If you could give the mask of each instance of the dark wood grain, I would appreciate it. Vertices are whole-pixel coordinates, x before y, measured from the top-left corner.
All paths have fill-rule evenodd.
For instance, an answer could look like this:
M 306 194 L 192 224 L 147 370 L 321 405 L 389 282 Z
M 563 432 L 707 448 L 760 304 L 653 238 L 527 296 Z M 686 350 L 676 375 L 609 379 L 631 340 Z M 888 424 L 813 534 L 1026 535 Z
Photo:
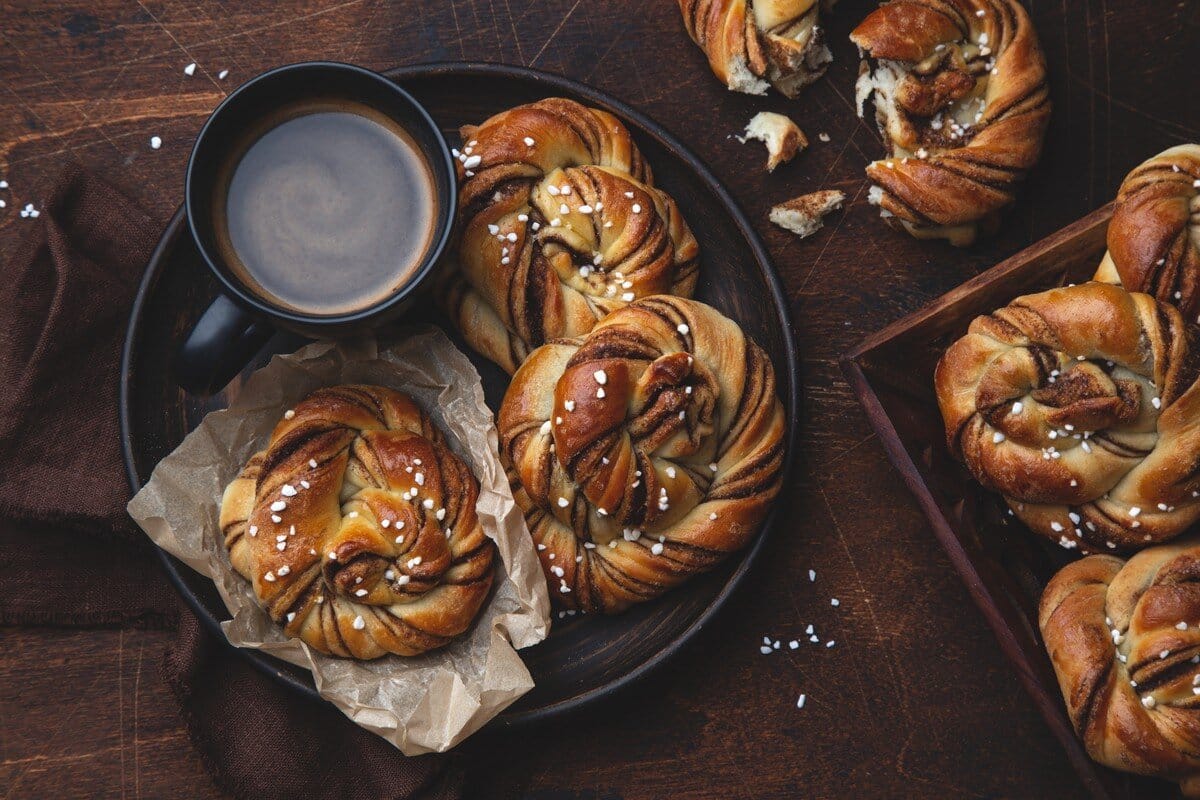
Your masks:
M 427 60 L 472 59 L 528 64 L 590 82 L 659 120 L 712 165 L 759 227 L 790 295 L 805 389 L 799 468 L 785 495 L 787 524 L 768 542 L 762 563 L 712 627 L 691 643 L 673 667 L 613 704 L 514 738 L 488 733 L 463 747 L 474 797 L 588 798 L 727 797 L 1077 797 L 1085 791 L 1011 668 L 913 499 L 890 465 L 838 368 L 837 357 L 870 334 L 1108 201 L 1128 168 L 1169 145 L 1200 138 L 1200 112 L 1191 75 L 1200 59 L 1200 6 L 1179 0 L 1027 2 L 1047 53 L 1055 107 L 1045 155 L 997 237 L 967 252 L 910 240 L 882 226 L 867 202 L 862 165 L 881 150 L 876 135 L 852 109 L 857 56 L 845 35 L 874 4 L 871 0 L 842 0 L 827 25 L 836 60 L 827 75 L 795 102 L 731 95 L 712 78 L 669 1 L 465 0 L 425 3 L 378 0 L 183 3 L 179 0 L 103 0 L 81 5 L 0 2 L 0 175 L 11 183 L 0 215 L 0 252 L 11 250 L 27 222 L 16 213 L 69 157 L 107 175 L 165 221 L 178 202 L 187 150 L 205 115 L 236 82 L 280 62 L 336 57 L 379 69 Z M 170 696 L 149 664 L 170 637 L 150 631 L 0 630 L 0 789 L 11 797 L 216 797 L 179 725 Z M 760 146 L 733 140 L 754 110 L 788 111 L 810 135 L 811 149 L 767 177 Z M 771 203 L 818 188 L 841 188 L 851 201 L 817 236 L 800 241 L 764 221 Z M 796 639 L 808 623 L 837 644 L 760 656 L 761 636 Z M 190 79 L 181 70 L 193 59 L 200 67 Z M 163 137 L 161 150 L 148 149 L 150 135 Z

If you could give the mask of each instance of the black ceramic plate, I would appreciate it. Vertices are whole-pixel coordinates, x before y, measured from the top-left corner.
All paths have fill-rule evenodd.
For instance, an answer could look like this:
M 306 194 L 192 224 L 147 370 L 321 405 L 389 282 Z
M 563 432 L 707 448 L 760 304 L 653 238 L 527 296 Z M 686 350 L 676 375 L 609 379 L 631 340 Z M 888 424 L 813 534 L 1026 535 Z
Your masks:
M 788 465 L 794 450 L 799 390 L 797 360 L 785 298 L 762 243 L 737 205 L 704 164 L 663 128 L 625 104 L 574 81 L 518 67 L 454 63 L 406 67 L 387 73 L 420 100 L 455 145 L 460 124 L 477 123 L 505 108 L 549 96 L 565 96 L 614 113 L 627 124 L 652 167 L 656 183 L 675 198 L 700 243 L 702 264 L 697 297 L 737 321 L 771 355 L 789 420 Z M 206 398 L 188 395 L 171 382 L 171 355 L 218 289 L 202 264 L 180 212 L 168 225 L 143 277 L 130 320 L 122 361 L 121 428 L 129 481 L 136 492 L 157 465 L 208 412 L 227 406 L 251 371 L 265 364 L 272 353 L 294 350 L 301 342 L 277 336 L 222 394 Z M 496 724 L 509 725 L 551 717 L 607 695 L 658 667 L 711 619 L 748 572 L 778 514 L 773 514 L 751 546 L 715 569 L 656 600 L 617 616 L 556 619 L 549 639 L 521 653 L 537 685 L 499 717 Z M 218 622 L 228 616 L 211 581 L 161 552 L 167 573 L 204 623 L 223 641 Z M 243 650 L 243 655 L 264 671 L 304 693 L 317 696 L 307 672 L 257 651 Z M 508 379 L 497 367 L 474 357 L 490 406 L 497 409 Z

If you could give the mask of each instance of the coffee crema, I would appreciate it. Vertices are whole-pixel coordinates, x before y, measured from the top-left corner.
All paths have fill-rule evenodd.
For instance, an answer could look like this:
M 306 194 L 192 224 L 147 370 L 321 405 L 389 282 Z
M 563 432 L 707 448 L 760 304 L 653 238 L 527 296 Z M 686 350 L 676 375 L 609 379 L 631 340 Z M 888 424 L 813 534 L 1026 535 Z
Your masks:
M 238 279 L 268 304 L 305 314 L 326 316 L 344 314 L 369 308 L 389 298 L 413 277 L 433 244 L 438 214 L 434 177 L 418 143 L 394 119 L 361 103 L 338 100 L 312 100 L 283 107 L 254 127 L 220 168 L 214 190 L 215 234 L 221 254 Z

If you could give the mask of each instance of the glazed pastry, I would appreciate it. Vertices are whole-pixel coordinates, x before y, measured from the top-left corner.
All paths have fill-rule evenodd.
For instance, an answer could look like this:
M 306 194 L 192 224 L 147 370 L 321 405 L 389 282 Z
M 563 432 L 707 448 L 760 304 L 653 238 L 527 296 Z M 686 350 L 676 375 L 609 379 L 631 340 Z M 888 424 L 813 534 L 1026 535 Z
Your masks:
M 873 99 L 876 119 L 888 156 L 867 166 L 867 175 L 873 184 L 869 197 L 889 222 L 920 238 L 944 238 L 956 245 L 969 245 L 980 232 L 991 232 L 998 223 L 1000 210 L 1013 202 L 1016 187 L 1040 156 L 1050 110 L 1044 57 L 1029 18 L 1018 0 L 893 0 L 871 13 L 850 35 L 864 56 L 856 91 L 860 116 L 869 97 Z
M 315 391 L 280 420 L 266 449 L 254 455 L 224 493 L 219 521 L 234 569 L 252 583 L 257 599 L 286 633 L 325 654 L 369 660 L 389 653 L 412 656 L 443 646 L 469 628 L 490 592 L 495 544 L 486 536 L 475 514 L 478 484 L 467 465 L 450 450 L 428 416 L 405 394 L 374 386 L 342 386 Z
M 502 449 L 517 502 L 525 514 L 554 598 L 565 607 L 586 612 L 616 612 L 653 597 L 711 567 L 752 538 L 780 487 L 785 445 L 785 420 L 769 358 L 737 325 L 704 303 L 661 295 L 640 300 L 606 317 L 585 337 L 551 343 L 535 350 L 513 378 L 498 416 Z
M 1189 321 L 1200 319 L 1200 144 L 1185 144 L 1168 149 L 1135 168 L 1122 182 L 1108 231 L 1108 250 L 1095 279 L 1107 282 L 1120 283 L 1130 290 L 1150 293 L 1161 301 L 1177 305 Z
M 1067 548 L 1088 552 L 1130 551 L 1177 537 L 1200 517 L 1200 424 L 1200 355 L 1196 328 L 1186 323 L 1177 309 L 1113 285 L 1090 283 L 1021 297 L 991 315 L 975 318 L 967 334 L 949 348 L 936 367 L 935 382 L 949 449 L 983 486 L 1003 494 L 1013 513 L 1035 531 Z
M 442 305 L 468 344 L 511 374 L 534 348 L 552 339 L 582 335 L 606 314 L 642 296 L 666 293 L 691 296 L 697 279 L 699 247 L 672 198 L 653 186 L 651 173 L 625 127 L 613 115 L 568 100 L 551 98 L 500 113 L 476 128 L 463 128 L 464 149 L 458 154 L 460 227 L 457 269 L 447 270 L 437 290 Z
M 823 74 L 832 58 L 819 23 L 820 8 L 817 0 L 678 0 L 688 34 L 705 53 L 714 74 L 731 90 L 758 95 L 766 94 L 770 85 L 789 97 L 793 97 Z
M 1200 797 L 1200 544 L 1190 538 L 1175 544 L 1150 548 L 1125 561 L 1112 556 L 1096 555 L 1068 564 L 1048 583 L 1041 600 L 1038 622 L 1073 724 L 1091 758 L 1112 768 L 1177 781 L 1186 797 Z

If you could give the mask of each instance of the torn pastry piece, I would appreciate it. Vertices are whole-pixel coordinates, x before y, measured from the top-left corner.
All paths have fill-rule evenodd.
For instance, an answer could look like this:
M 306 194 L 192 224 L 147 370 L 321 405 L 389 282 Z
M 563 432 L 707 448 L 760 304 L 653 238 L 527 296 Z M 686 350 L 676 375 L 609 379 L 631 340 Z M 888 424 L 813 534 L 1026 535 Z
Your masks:
M 822 190 L 816 192 L 800 196 L 775 206 L 771 210 L 769 217 L 770 221 L 804 238 L 813 234 L 823 226 L 823 218 L 831 212 L 842 207 L 845 199 L 844 193 L 839 190 Z
M 856 91 L 860 116 L 868 99 L 873 100 L 876 120 L 887 150 L 887 158 L 871 163 L 865 171 L 874 185 L 868 197 L 890 224 L 901 227 L 917 238 L 943 238 L 960 247 L 972 243 L 979 234 L 992 232 L 999 223 L 999 211 L 1013 202 L 1017 186 L 1040 156 L 1050 111 L 1045 61 L 1032 24 L 1018 0 L 895 0 L 874 11 L 850 35 L 864 56 Z
M 1107 235 L 1108 249 L 1095 280 L 1121 284 L 1131 291 L 1147 292 L 1161 301 L 1178 306 L 1189 321 L 1200 319 L 1200 144 L 1184 144 L 1169 149 L 1144 162 L 1129 173 L 1121 185 Z
M 1129 552 L 1174 539 L 1200 520 L 1200 425 L 1200 361 L 1196 349 L 1200 333 L 1173 307 L 1114 285 L 1092 282 L 1015 298 L 1008 306 L 972 321 L 966 334 L 948 349 L 935 369 L 935 386 L 949 451 L 965 465 L 980 484 L 1003 495 L 1014 515 L 1035 532 L 1069 550 L 1084 553 Z
M 824 42 L 824 33 L 819 24 L 820 4 L 814 0 L 678 0 L 687 32 L 706 54 L 714 74 L 732 90 L 761 96 L 772 86 L 788 97 L 793 97 L 823 74 L 833 57 Z
M 779 164 L 789 161 L 808 146 L 808 141 L 802 130 L 788 117 L 774 112 L 760 112 L 751 119 L 745 129 L 744 136 L 739 139 L 744 142 L 752 138 L 761 141 L 766 145 L 768 152 L 767 171 L 772 172 Z

